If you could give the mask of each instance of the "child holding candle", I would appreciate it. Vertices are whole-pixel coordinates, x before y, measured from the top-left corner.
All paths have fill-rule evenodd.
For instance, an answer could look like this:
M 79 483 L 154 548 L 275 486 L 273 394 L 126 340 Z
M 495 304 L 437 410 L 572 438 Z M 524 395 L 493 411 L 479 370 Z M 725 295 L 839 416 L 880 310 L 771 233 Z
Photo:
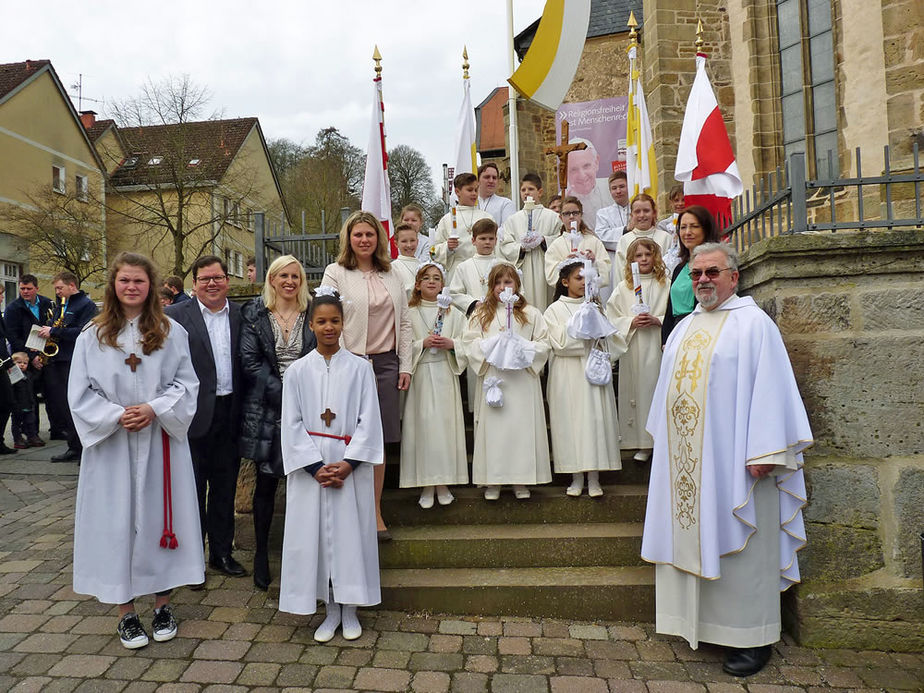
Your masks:
M 413 372 L 404 410 L 400 470 L 400 484 L 402 488 L 421 487 L 420 506 L 426 510 L 434 506 L 434 493 L 440 505 L 448 505 L 455 499 L 447 486 L 468 483 L 468 474 L 463 415 L 458 377 L 465 365 L 459 349 L 465 322 L 463 315 L 451 305 L 444 281 L 443 268 L 435 262 L 422 264 L 416 275 L 414 288 L 409 303 L 409 315 L 413 332 L 412 362 Z
M 486 486 L 485 499 L 498 500 L 501 484 L 512 484 L 516 499 L 530 498 L 529 485 L 550 483 L 551 475 L 545 416 L 539 376 L 548 356 L 547 332 L 542 314 L 522 297 L 520 278 L 514 265 L 502 262 L 495 265 L 488 277 L 489 291 L 483 303 L 477 307 L 470 319 L 463 338 L 467 359 L 479 377 L 480 388 L 469 395 L 475 399 L 475 439 L 473 459 L 473 483 Z
M 628 246 L 623 281 L 620 281 L 607 303 L 607 316 L 627 342 L 629 348 L 620 360 L 618 399 L 623 449 L 636 449 L 635 459 L 642 463 L 650 459 L 653 442 L 645 427 L 660 368 L 662 354 L 660 328 L 667 306 L 670 284 L 661 255 L 660 245 L 652 238 L 639 237 Z
M 549 245 L 545 255 L 545 278 L 548 285 L 555 287 L 558 281 L 558 266 L 565 258 L 580 256 L 593 262 L 601 280 L 601 286 L 606 286 L 609 280 L 611 264 L 606 248 L 583 221 L 583 206 L 578 198 L 569 196 L 564 199 L 560 215 L 562 223 L 561 234 Z
M 566 492 L 571 497 L 581 496 L 586 471 L 589 497 L 603 496 L 598 472 L 621 469 L 618 416 L 612 384 L 594 385 L 585 377 L 585 365 L 595 343 L 594 339 L 575 338 L 569 334 L 569 324 L 585 303 L 585 282 L 584 259 L 567 257 L 560 266 L 554 301 L 544 313 L 551 349 L 548 383 L 548 399 L 555 473 L 572 473 L 572 481 Z M 614 341 L 624 348 L 623 340 L 618 338 Z M 610 356 L 619 356 L 613 349 Z M 599 311 L 597 304 L 593 304 L 593 309 Z

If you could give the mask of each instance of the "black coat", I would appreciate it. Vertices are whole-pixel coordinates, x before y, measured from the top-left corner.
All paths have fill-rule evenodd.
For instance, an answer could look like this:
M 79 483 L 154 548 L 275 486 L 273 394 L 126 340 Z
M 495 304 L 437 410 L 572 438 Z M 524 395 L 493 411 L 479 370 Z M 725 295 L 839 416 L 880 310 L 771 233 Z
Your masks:
M 95 317 L 98 312 L 96 305 L 83 291 L 78 291 L 69 297 L 66 303 L 62 327 L 51 327 L 51 337 L 59 347 L 58 353 L 52 358 L 54 362 L 71 362 L 77 338 L 87 323 Z M 59 299 L 54 305 L 53 313 L 48 325 L 52 325 L 60 319 L 63 302 Z
M 36 318 L 24 300 L 20 297 L 13 301 L 7 308 L 4 315 L 8 338 L 13 352 L 26 352 L 25 342 L 33 325 L 48 325 L 48 318 L 54 304 L 49 298 L 39 295 L 37 296 L 39 319 Z M 30 356 L 34 356 L 37 352 L 31 351 Z
M 190 356 L 194 369 L 199 380 L 199 388 L 197 402 L 197 410 L 188 432 L 189 438 L 201 438 L 207 434 L 211 425 L 214 412 L 217 387 L 217 373 L 211 343 L 201 311 L 201 305 L 198 300 L 191 300 L 165 307 L 165 313 L 184 327 L 188 334 Z M 242 390 L 242 376 L 240 361 L 241 309 L 235 302 L 229 302 L 229 317 L 231 337 L 232 379 L 232 421 L 237 421 L 239 416 Z
M 270 322 L 271 318 L 262 300 L 258 296 L 242 308 L 241 358 L 245 384 L 239 447 L 241 457 L 253 460 L 261 473 L 279 477 L 284 476 L 280 439 L 282 380 L 279 376 L 274 337 Z M 316 340 L 305 319 L 303 323 L 301 357 L 315 348 Z

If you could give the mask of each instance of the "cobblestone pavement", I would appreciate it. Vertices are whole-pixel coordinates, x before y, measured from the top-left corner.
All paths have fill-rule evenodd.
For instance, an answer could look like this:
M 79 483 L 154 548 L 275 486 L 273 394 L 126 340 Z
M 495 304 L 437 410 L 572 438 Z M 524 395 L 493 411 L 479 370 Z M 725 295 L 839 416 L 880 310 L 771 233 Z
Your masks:
M 116 609 L 76 595 L 70 589 L 73 510 L 77 465 L 46 462 L 63 447 L 59 444 L 0 460 L 0 690 L 27 691 L 338 691 L 357 690 L 430 692 L 553 693 L 641 692 L 664 693 L 708 692 L 794 693 L 798 691 L 877 691 L 924 690 L 924 655 L 801 648 L 786 640 L 777 646 L 771 663 L 759 674 L 744 681 L 722 674 L 720 649 L 706 646 L 694 652 L 682 640 L 654 635 L 651 623 L 570 623 L 566 621 L 516 618 L 446 617 L 375 610 L 360 611 L 365 634 L 353 643 L 338 637 L 325 646 L 314 644 L 311 634 L 321 619 L 296 617 L 277 611 L 278 586 L 267 595 L 254 589 L 249 578 L 229 578 L 209 572 L 206 591 L 178 590 L 173 600 L 180 624 L 178 638 L 133 651 L 123 649 L 115 633 Z M 144 622 L 150 621 L 152 601 L 144 598 L 137 603 Z M 239 557 L 246 565 L 251 557 L 241 550 Z

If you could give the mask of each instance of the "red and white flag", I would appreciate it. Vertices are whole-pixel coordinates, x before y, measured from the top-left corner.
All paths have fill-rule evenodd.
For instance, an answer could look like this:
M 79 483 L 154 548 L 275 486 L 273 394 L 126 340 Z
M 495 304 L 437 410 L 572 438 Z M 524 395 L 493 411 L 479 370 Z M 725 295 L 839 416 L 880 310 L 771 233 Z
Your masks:
M 365 174 L 361 206 L 363 210 L 375 215 L 383 225 L 389 240 L 391 258 L 395 258 L 399 255 L 393 234 L 390 184 L 387 167 L 388 159 L 385 142 L 384 109 L 381 75 L 377 75 L 373 81 L 374 88 L 370 134 L 368 143 Z
M 724 122 L 712 87 L 705 70 L 706 54 L 698 53 L 696 59 L 696 74 L 687 103 L 679 142 L 675 173 L 675 179 L 684 183 L 684 199 L 686 205 L 701 205 L 710 210 L 715 218 L 719 229 L 725 229 L 732 222 L 731 209 L 731 200 L 741 194 L 743 189 L 742 181 Z

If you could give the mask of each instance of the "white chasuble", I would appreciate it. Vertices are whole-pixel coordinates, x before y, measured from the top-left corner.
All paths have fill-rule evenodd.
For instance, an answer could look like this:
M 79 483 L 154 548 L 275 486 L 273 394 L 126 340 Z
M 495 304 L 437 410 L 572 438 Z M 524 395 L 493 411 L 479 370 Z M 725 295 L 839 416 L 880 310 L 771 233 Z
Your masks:
M 508 218 L 505 224 L 505 233 L 515 239 L 518 251 L 515 265 L 522 270 L 522 289 L 527 302 L 544 312 L 550 303 L 552 293 L 545 279 L 545 249 L 559 236 L 562 226 L 561 220 L 556 212 L 538 205 L 531 212 L 525 209 L 519 211 Z M 530 230 L 543 238 L 544 243 L 527 249 L 521 245 Z
M 373 465 L 384 463 L 384 442 L 372 363 L 341 348 L 328 361 L 316 350 L 295 361 L 287 370 L 283 381 L 281 437 L 287 496 L 280 590 L 279 610 L 299 614 L 315 614 L 317 601 L 327 602 L 331 587 L 336 603 L 366 606 L 381 602 L 374 497 Z M 339 488 L 323 488 L 305 468 L 317 462 L 329 464 L 345 460 L 360 462 Z
M 558 265 L 572 253 L 571 239 L 569 233 L 562 233 L 548 247 L 544 257 L 545 267 L 545 276 L 547 284 L 551 287 L 555 287 L 558 281 L 559 275 Z M 581 234 L 581 239 L 578 244 L 578 252 L 590 250 L 594 255 L 594 266 L 600 276 L 600 288 L 609 285 L 611 264 L 605 248 L 601 241 L 591 233 Z
M 585 367 L 588 354 L 595 340 L 571 338 L 567 331 L 568 322 L 584 302 L 583 298 L 561 297 L 546 309 L 544 315 L 551 349 L 547 393 L 550 421 L 554 469 L 556 473 L 618 470 L 622 468 L 620 455 L 619 424 L 612 382 L 601 386 L 590 384 L 585 375 Z M 621 338 L 610 340 L 610 354 L 612 359 L 618 358 L 624 345 Z
M 523 370 L 500 370 L 486 361 L 481 347 L 483 340 L 506 331 L 506 309 L 502 304 L 486 329 L 482 329 L 477 311 L 470 318 L 464 336 L 465 352 L 470 365 L 478 377 L 478 384 L 470 397 L 475 400 L 475 436 L 473 456 L 473 484 L 516 484 L 531 485 L 551 482 L 551 473 L 546 422 L 539 376 L 547 359 L 549 350 L 546 326 L 541 313 L 532 306 L 525 306 L 527 321 L 524 325 L 513 319 L 513 328 L 518 335 L 533 343 L 535 355 L 532 365 Z M 483 382 L 490 377 L 502 379 L 503 407 L 489 407 L 484 401 Z
M 659 602 L 659 623 L 679 619 L 687 624 L 680 633 L 694 643 L 708 631 L 726 640 L 718 643 L 747 648 L 775 641 L 753 642 L 779 632 L 761 627 L 761 623 L 779 623 L 778 598 L 754 616 L 754 623 L 732 627 L 723 613 L 735 610 L 720 595 L 740 592 L 737 575 L 752 581 L 768 551 L 749 549 L 769 543 L 776 547 L 771 574 L 761 578 L 778 592 L 800 580 L 796 552 L 806 543 L 801 511 L 806 499 L 801 452 L 812 443 L 811 430 L 780 333 L 772 321 L 750 298 L 733 296 L 711 312 L 699 307 L 679 324 L 667 342 L 647 427 L 655 442 L 642 549 L 643 559 L 660 565 L 658 576 L 681 571 L 699 582 L 714 581 L 720 596 L 713 599 L 719 611 L 709 610 L 707 600 L 698 603 L 695 615 L 663 612 Z M 746 467 L 751 464 L 773 465 L 770 501 L 757 501 L 759 484 Z M 763 513 L 772 505 L 769 522 Z M 725 571 L 732 559 L 736 568 Z M 701 584 L 696 589 L 705 593 L 708 589 Z
M 624 276 L 620 276 L 606 307 L 607 316 L 628 344 L 627 352 L 620 358 L 617 391 L 623 449 L 652 449 L 653 443 L 652 438 L 645 429 L 653 396 L 658 379 L 662 358 L 660 326 L 637 328 L 630 326 L 635 315 L 631 308 L 639 302 L 632 287 L 627 285 Z M 652 315 L 663 321 L 666 310 L 671 282 L 666 277 L 663 284 L 658 282 L 652 274 L 641 274 L 643 301 L 650 309 Z
M 162 348 L 143 355 L 138 327 L 130 321 L 118 336 L 119 349 L 100 344 L 95 324 L 83 329 L 76 342 L 68 386 L 68 399 L 76 429 L 84 447 L 79 474 L 75 516 L 73 588 L 76 593 L 93 595 L 102 603 L 121 604 L 142 596 L 204 581 L 204 558 L 195 482 L 186 433 L 195 413 L 199 383 L 190 360 L 187 334 L 182 326 L 170 319 L 170 331 Z M 172 532 L 178 541 L 175 550 L 160 546 L 164 530 L 164 452 L 162 431 L 168 435 L 172 504 Z M 129 432 L 118 422 L 128 406 L 146 403 L 152 407 L 156 419 L 138 432 Z
M 435 302 L 421 301 L 420 305 L 409 308 L 409 313 L 413 334 L 413 372 L 404 407 L 400 465 L 400 484 L 401 488 L 440 485 L 468 484 L 468 473 L 463 414 L 459 378 L 465 364 L 462 348 L 462 336 L 466 319 L 459 311 L 450 306 L 443 319 L 441 335 L 453 339 L 454 350 L 437 349 L 433 354 L 430 348 L 423 348 L 423 340 L 433 332 L 439 310 Z

